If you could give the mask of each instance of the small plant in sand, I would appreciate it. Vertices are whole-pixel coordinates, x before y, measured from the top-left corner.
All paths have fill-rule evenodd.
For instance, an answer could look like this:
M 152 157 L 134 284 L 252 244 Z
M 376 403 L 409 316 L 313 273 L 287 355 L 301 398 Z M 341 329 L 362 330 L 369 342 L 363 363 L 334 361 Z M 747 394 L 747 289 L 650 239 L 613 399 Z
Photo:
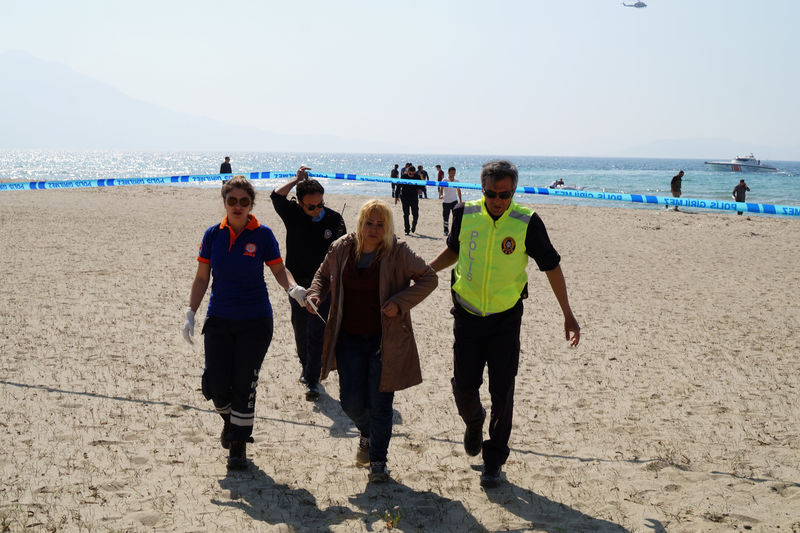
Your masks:
M 391 509 L 384 510 L 384 511 L 379 513 L 376 509 L 372 509 L 372 513 L 378 516 L 379 519 L 382 520 L 388 529 L 392 529 L 398 526 L 399 522 L 403 515 L 402 510 L 398 507 L 400 506 L 396 506 Z

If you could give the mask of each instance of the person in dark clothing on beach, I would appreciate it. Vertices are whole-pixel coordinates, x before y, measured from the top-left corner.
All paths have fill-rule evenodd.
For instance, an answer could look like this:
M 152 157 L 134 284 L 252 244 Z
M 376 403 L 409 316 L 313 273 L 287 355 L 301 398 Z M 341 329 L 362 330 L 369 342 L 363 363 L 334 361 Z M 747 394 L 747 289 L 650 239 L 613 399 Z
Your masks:
M 419 216 L 419 198 L 422 193 L 423 186 L 418 185 L 400 184 L 396 189 L 395 205 L 400 200 L 402 204 L 404 223 L 404 230 L 406 235 L 415 232 Z M 416 170 L 412 163 L 408 165 L 404 178 L 411 180 L 419 179 L 416 174 Z M 411 223 L 409 223 L 409 213 L 412 218 Z
M 223 163 L 221 164 L 219 173 L 222 174 L 231 174 L 232 170 L 230 162 L 230 157 L 226 156 Z
M 674 176 L 671 181 L 671 193 L 673 197 L 680 198 L 681 194 L 682 180 L 683 175 L 684 177 L 684 171 L 680 169 L 679 173 Z M 678 211 L 677 205 L 675 205 L 673 210 Z M 668 209 L 668 205 L 664 207 Z
M 751 190 L 746 183 L 744 179 L 741 179 L 738 185 L 732 190 L 732 195 L 736 202 L 745 202 L 746 196 L 746 192 Z M 737 211 L 737 215 L 742 215 L 742 211 Z
M 418 179 L 428 181 L 429 177 L 428 173 L 424 170 L 422 165 L 418 165 L 417 169 Z M 422 188 L 422 197 L 427 199 L 427 186 Z
M 301 166 L 294 178 L 272 192 L 270 197 L 275 210 L 284 222 L 286 229 L 286 266 L 294 274 L 297 284 L 303 287 L 309 287 L 319 266 L 325 258 L 331 243 L 346 233 L 344 220 L 339 213 L 324 205 L 324 189 L 318 181 L 308 178 L 307 167 Z M 301 381 L 305 387 L 305 398 L 309 401 L 316 401 L 319 397 L 318 385 L 325 324 L 322 319 L 327 320 L 330 304 L 330 299 L 323 300 L 318 307 L 319 316 L 309 313 L 294 299 L 290 298 L 292 323 L 298 357 L 302 367 Z M 287 199 L 287 195 L 296 184 L 297 201 Z
M 391 170 L 390 174 L 390 178 L 393 179 L 398 179 L 399 177 L 399 165 L 395 164 L 393 169 Z M 394 183 L 391 184 L 392 192 L 392 198 L 394 198 L 396 194 L 396 189 L 397 185 Z

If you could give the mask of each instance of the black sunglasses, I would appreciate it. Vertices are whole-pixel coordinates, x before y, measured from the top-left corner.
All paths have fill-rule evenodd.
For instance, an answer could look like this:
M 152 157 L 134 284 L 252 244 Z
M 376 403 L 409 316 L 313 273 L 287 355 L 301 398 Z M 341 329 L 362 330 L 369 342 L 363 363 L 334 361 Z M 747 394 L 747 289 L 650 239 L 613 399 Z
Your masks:
M 242 207 L 248 207 L 252 200 L 248 197 L 237 198 L 232 196 L 228 196 L 226 200 L 227 205 L 233 207 L 237 205 L 237 204 Z
M 485 197 L 490 199 L 494 199 L 498 197 L 501 199 L 505 200 L 509 199 L 513 197 L 514 191 L 505 191 L 499 192 L 492 190 L 484 190 L 483 193 Z
M 311 210 L 320 209 L 324 208 L 324 202 L 320 202 L 320 203 L 315 205 L 313 204 L 309 204 L 303 203 L 303 205 L 306 209 Z

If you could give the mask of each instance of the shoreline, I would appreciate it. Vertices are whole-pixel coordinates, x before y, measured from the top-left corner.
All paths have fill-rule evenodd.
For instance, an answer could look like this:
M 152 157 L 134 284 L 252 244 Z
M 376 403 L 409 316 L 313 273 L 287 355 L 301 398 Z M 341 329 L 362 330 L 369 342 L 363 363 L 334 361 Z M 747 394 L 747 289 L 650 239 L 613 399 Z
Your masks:
M 582 328 L 581 346 L 570 350 L 563 338 L 561 313 L 544 276 L 530 263 L 514 421 L 505 486 L 487 493 L 478 486 L 478 459 L 463 454 L 463 425 L 451 399 L 452 345 L 448 270 L 439 273 L 439 287 L 411 312 L 422 364 L 423 384 L 395 395 L 395 425 L 388 458 L 393 482 L 383 487 L 368 486 L 365 471 L 352 466 L 357 434 L 338 405 L 338 374 L 322 382 L 322 399 L 316 406 L 303 399 L 286 298 L 270 276 L 266 275 L 275 317 L 274 336 L 261 373 L 256 404 L 255 443 L 248 451 L 254 466 L 242 473 L 226 473 L 217 417 L 198 391 L 203 362 L 201 345 L 188 346 L 181 337 L 182 313 L 196 266 L 197 247 L 205 229 L 223 218 L 218 189 L 152 186 L 0 193 L 4 282 L 0 287 L 0 400 L 2 407 L 0 474 L 7 481 L 0 494 L 0 521 L 11 529 L 170 530 L 386 530 L 381 516 L 399 506 L 401 531 L 564 530 L 641 531 L 658 524 L 666 530 L 788 529 L 798 526 L 797 442 L 800 437 L 799 377 L 800 272 L 792 258 L 800 256 L 800 235 L 787 218 L 622 209 L 533 203 L 561 257 L 571 304 Z M 395 228 L 417 253 L 431 261 L 444 246 L 439 200 L 420 201 L 419 234 L 404 238 L 400 205 L 394 206 Z M 254 216 L 273 229 L 284 253 L 285 233 L 265 190 L 258 188 Z M 342 214 L 352 232 L 358 208 L 369 197 L 329 193 L 325 203 Z M 197 317 L 205 315 L 206 295 Z M 488 407 L 486 385 L 480 392 Z

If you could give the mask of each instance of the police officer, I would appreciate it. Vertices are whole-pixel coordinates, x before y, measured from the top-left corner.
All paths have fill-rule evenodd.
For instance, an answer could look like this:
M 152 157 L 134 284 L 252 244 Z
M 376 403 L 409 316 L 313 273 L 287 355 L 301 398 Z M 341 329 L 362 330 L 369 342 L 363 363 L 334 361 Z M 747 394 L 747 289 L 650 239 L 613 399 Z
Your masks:
M 286 264 L 300 286 L 309 287 L 316 272 L 326 255 L 331 243 L 346 233 L 345 223 L 339 213 L 324 204 L 324 189 L 318 181 L 308 178 L 309 167 L 301 166 L 297 172 L 296 177 L 271 192 L 271 200 L 276 211 L 286 225 Z M 311 314 L 294 299 L 290 297 L 292 323 L 298 356 L 303 370 L 300 380 L 305 385 L 305 398 L 309 401 L 316 401 L 319 397 L 318 384 L 321 366 L 321 356 L 325 324 L 318 314 Z M 329 297 L 320 303 L 318 313 L 327 320 L 330 303 Z M 287 196 L 295 184 L 297 200 L 289 200 Z
M 580 328 L 570 308 L 565 281 L 560 265 L 560 257 L 551 244 L 544 224 L 531 208 L 517 204 L 512 199 L 518 183 L 518 169 L 510 161 L 492 161 L 483 165 L 481 173 L 482 198 L 459 205 L 454 211 L 454 222 L 445 248 L 430 264 L 436 272 L 454 264 L 452 284 L 454 327 L 454 372 L 451 382 L 458 411 L 466 425 L 464 444 L 467 455 L 475 456 L 482 452 L 484 467 L 480 480 L 483 487 L 497 487 L 501 480 L 501 468 L 510 453 L 508 445 L 512 424 L 514 387 L 519 361 L 521 320 L 523 312 L 522 300 L 527 297 L 527 268 L 528 256 L 535 260 L 540 270 L 544 271 L 563 313 L 565 336 L 576 347 L 580 339 Z M 488 364 L 491 411 L 488 440 L 483 441 L 483 426 L 486 416 L 479 394 L 484 368 Z

